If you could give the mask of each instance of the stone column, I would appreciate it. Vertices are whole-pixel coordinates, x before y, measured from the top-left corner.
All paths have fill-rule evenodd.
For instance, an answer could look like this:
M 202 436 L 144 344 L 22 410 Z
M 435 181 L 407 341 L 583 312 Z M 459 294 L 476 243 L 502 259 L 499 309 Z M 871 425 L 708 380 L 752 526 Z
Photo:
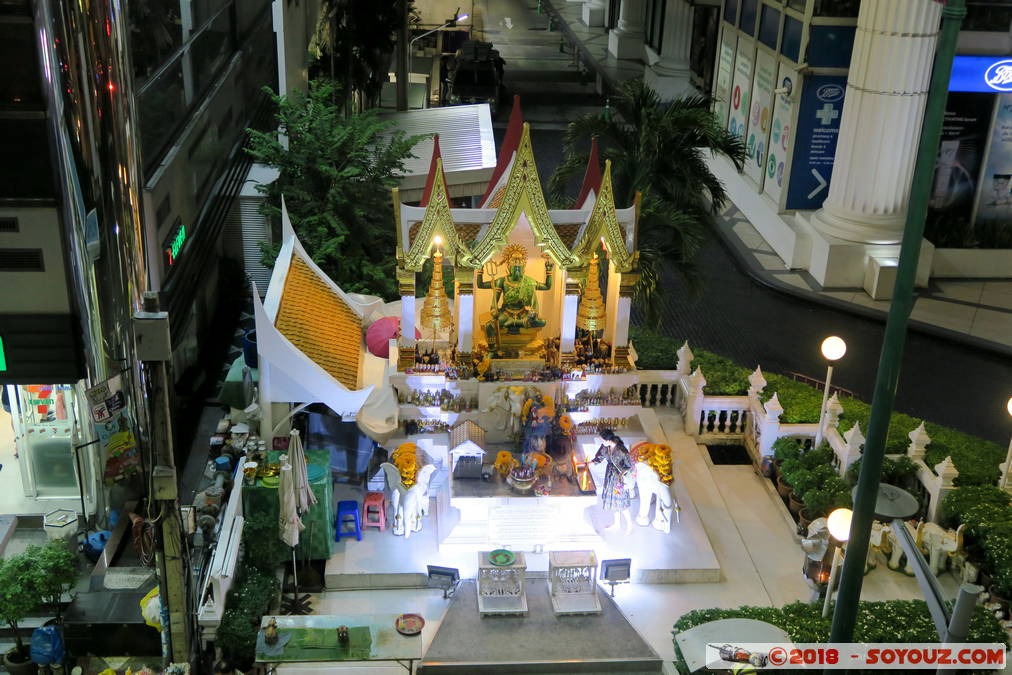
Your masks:
M 942 4 L 934 0 L 862 0 L 860 8 L 829 194 L 812 222 L 822 233 L 847 241 L 865 244 L 890 244 L 899 242 L 903 230 L 916 153 L 940 22 Z
M 398 365 L 398 370 L 414 367 L 414 352 L 416 344 L 415 335 L 415 272 L 399 269 L 397 273 L 399 290 L 402 304 L 401 313 Z
M 645 4 L 644 0 L 621 0 L 619 20 L 616 28 L 609 32 L 608 51 L 614 58 L 624 59 L 642 58 L 645 34 L 644 29 L 644 18 Z
M 605 0 L 586 0 L 582 8 L 582 20 L 585 25 L 589 27 L 604 27 L 606 8 Z
M 666 5 L 660 59 L 645 70 L 644 77 L 646 84 L 659 93 L 664 100 L 670 100 L 695 93 L 691 85 L 690 56 L 694 8 L 685 0 L 667 0 Z
M 457 338 L 457 353 L 470 353 L 473 348 L 474 301 L 474 286 L 473 282 L 474 270 L 466 268 L 456 268 L 454 272 L 455 279 L 457 279 L 455 298 L 456 312 L 455 310 Z

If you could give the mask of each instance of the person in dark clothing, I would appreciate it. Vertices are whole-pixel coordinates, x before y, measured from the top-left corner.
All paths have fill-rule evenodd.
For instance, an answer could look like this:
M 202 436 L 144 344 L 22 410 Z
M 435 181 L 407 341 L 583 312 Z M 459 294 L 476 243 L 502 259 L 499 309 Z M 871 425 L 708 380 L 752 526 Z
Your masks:
M 614 523 L 606 529 L 617 529 L 624 520 L 627 535 L 632 532 L 632 521 L 630 509 L 631 503 L 630 491 L 632 487 L 634 465 L 629 452 L 620 438 L 611 429 L 605 429 L 599 432 L 602 443 L 592 461 L 595 465 L 606 460 L 607 464 L 604 482 L 601 492 L 602 508 L 606 511 L 615 513 Z

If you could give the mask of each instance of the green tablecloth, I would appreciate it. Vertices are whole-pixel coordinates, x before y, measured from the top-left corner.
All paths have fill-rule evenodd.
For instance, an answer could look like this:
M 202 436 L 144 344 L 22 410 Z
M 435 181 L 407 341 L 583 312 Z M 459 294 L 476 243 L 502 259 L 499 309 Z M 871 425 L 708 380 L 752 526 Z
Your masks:
M 296 551 L 300 559 L 304 556 L 312 560 L 327 559 L 331 556 L 331 546 L 334 536 L 334 515 L 331 477 L 329 467 L 329 452 L 325 450 L 306 450 L 307 464 L 322 466 L 325 470 L 322 477 L 310 483 L 318 503 L 301 516 L 305 527 L 300 536 L 300 544 Z M 278 537 L 279 503 L 277 488 L 264 486 L 259 479 L 255 485 L 245 487 L 243 491 L 243 505 L 245 513 L 267 513 L 271 518 L 274 532 L 273 536 Z M 281 453 L 276 451 L 269 451 L 268 456 L 270 461 L 277 461 Z M 308 551 L 303 547 L 309 546 Z
M 231 364 L 218 396 L 219 402 L 232 408 L 244 409 L 249 402 L 244 401 L 243 388 L 243 369 L 245 365 L 244 357 L 240 354 Z M 256 384 L 259 380 L 259 370 L 251 369 L 252 382 Z

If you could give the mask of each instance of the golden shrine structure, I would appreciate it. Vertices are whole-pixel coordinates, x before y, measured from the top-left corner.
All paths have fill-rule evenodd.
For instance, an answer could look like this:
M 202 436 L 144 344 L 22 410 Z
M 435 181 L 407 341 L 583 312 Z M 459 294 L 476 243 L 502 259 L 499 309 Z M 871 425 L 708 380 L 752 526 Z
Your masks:
M 392 195 L 398 243 L 398 277 L 402 307 L 398 370 L 413 370 L 417 351 L 432 351 L 435 343 L 453 350 L 458 361 L 477 351 L 489 350 L 493 368 L 514 376 L 540 357 L 566 371 L 577 363 L 577 330 L 581 317 L 608 349 L 607 364 L 598 360 L 597 369 L 628 370 L 628 329 L 633 291 L 638 278 L 636 239 L 637 203 L 616 209 L 609 161 L 601 172 L 595 146 L 576 205 L 569 209 L 548 209 L 532 148 L 530 131 L 516 105 L 488 189 L 477 209 L 451 208 L 437 141 L 421 206 L 401 203 L 396 189 Z M 417 275 L 434 256 L 453 269 L 454 291 L 452 319 L 437 336 L 415 324 Z M 601 297 L 596 273 L 587 275 L 600 254 L 607 257 L 606 299 Z M 413 338 L 416 326 L 422 330 L 421 345 Z

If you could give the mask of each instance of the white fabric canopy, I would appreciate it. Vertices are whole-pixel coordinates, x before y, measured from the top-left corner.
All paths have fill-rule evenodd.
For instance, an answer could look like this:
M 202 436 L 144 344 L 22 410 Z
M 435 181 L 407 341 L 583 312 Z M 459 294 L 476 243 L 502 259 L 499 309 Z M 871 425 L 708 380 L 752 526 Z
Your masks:
M 298 545 L 301 531 L 306 528 L 298 514 L 295 484 L 295 478 L 291 464 L 289 464 L 287 455 L 283 455 L 281 459 L 282 463 L 278 490 L 279 502 L 279 526 L 280 538 L 284 543 L 293 548 Z
M 305 513 L 312 506 L 318 503 L 309 483 L 307 463 L 299 431 L 294 429 L 290 433 L 290 440 L 288 452 L 294 478 L 294 489 L 299 513 Z

